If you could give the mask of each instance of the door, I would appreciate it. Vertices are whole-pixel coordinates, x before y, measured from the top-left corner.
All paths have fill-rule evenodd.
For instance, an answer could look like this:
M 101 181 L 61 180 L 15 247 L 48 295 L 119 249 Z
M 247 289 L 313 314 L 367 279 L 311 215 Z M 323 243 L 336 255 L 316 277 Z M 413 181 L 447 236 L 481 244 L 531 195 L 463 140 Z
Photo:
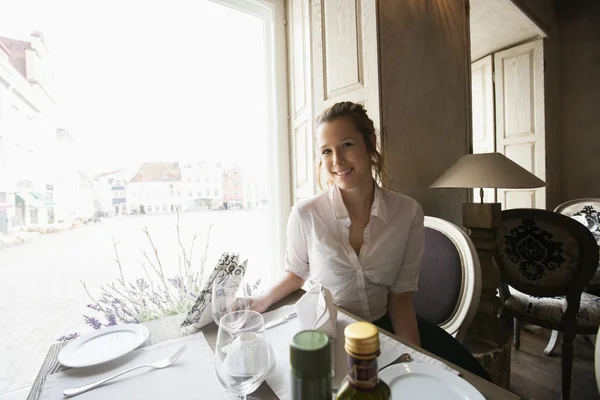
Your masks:
M 489 55 L 473 63 L 471 67 L 472 101 L 472 154 L 495 152 L 495 142 L 494 101 L 493 70 L 493 55 Z M 490 203 L 496 202 L 496 193 L 495 189 L 484 189 L 484 197 L 483 202 Z M 479 189 L 473 189 L 473 202 L 480 202 L 480 194 Z
M 293 203 L 311 197 L 316 193 L 315 168 L 315 161 L 312 149 L 314 130 L 314 116 L 312 108 L 312 81 L 310 49 L 310 0 L 290 0 L 288 10 L 288 46 L 289 50 L 288 59 L 290 82 L 290 145 L 292 158 L 291 162 L 293 183 L 292 192 Z
M 546 177 L 545 158 L 544 83 L 544 69 L 543 40 L 539 39 L 495 54 L 494 59 L 496 103 L 496 149 L 518 164 L 544 181 Z M 498 200 L 504 209 L 519 208 L 546 208 L 546 195 L 545 188 L 537 189 L 498 189 Z
M 290 70 L 290 102 L 291 106 L 290 119 L 290 137 L 292 159 L 293 193 L 294 202 L 314 195 L 318 190 L 315 177 L 316 167 L 319 159 L 315 149 L 315 134 L 314 119 L 325 109 L 340 101 L 351 101 L 364 104 L 379 133 L 380 122 L 376 0 L 290 0 L 288 11 L 289 62 Z

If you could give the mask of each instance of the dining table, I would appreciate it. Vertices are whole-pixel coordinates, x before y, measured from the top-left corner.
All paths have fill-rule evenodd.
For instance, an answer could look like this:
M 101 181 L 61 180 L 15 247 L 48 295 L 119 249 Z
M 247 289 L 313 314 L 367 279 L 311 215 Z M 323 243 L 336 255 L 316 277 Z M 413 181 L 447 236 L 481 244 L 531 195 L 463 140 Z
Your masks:
M 170 340 L 179 338 L 199 332 L 203 333 L 210 347 L 214 352 L 218 329 L 217 325 L 213 322 L 201 328 L 189 327 L 182 330 L 181 323 L 185 316 L 181 314 L 141 323 L 150 331 L 148 339 L 140 347 L 150 346 Z M 460 377 L 465 380 L 478 390 L 487 400 L 514 400 L 522 398 L 500 387 L 430 353 L 423 349 L 415 347 L 389 332 L 380 329 L 382 334 L 400 342 L 414 350 L 427 355 L 441 361 L 458 372 Z M 69 369 L 59 364 L 58 355 L 61 350 L 69 342 L 59 342 L 51 346 L 28 395 L 27 400 L 39 400 L 47 376 Z M 252 395 L 261 400 L 279 400 L 276 395 L 265 381 Z M 266 311 L 271 311 L 283 306 L 295 304 L 305 292 L 300 289 L 275 304 Z M 338 307 L 338 311 L 356 320 L 361 319 Z

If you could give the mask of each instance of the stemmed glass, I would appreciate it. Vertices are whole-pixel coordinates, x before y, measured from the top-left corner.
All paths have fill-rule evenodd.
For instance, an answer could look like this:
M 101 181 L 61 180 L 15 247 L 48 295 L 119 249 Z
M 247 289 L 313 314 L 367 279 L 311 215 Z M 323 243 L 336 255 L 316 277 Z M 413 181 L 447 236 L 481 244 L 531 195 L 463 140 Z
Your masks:
M 212 315 L 215 322 L 218 326 L 222 317 L 235 311 L 245 311 L 236 314 L 239 319 L 237 323 L 240 328 L 245 322 L 248 316 L 247 312 L 250 308 L 248 292 L 246 283 L 241 275 L 234 275 L 228 274 L 216 278 L 213 283 L 211 305 L 212 303 Z
M 269 345 L 264 335 L 265 329 L 264 319 L 260 313 L 253 311 L 235 311 L 224 316 L 220 319 L 215 350 L 215 368 L 220 384 L 230 392 L 245 400 L 257 400 L 246 396 L 258 388 L 266 377 L 269 370 L 271 353 Z M 245 313 L 245 324 L 240 327 L 239 322 L 241 318 L 240 313 Z

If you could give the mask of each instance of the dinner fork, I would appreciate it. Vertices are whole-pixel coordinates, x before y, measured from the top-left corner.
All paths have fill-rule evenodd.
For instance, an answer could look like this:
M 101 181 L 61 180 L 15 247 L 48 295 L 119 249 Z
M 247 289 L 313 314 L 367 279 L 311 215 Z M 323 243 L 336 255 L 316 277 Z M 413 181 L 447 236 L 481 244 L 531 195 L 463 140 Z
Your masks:
M 187 345 L 184 344 L 174 353 L 168 357 L 150 364 L 145 364 L 133 367 L 92 383 L 74 388 L 65 390 L 63 393 L 64 396 L 69 397 L 75 396 L 95 388 L 115 378 L 124 374 L 140 368 L 147 367 L 158 369 L 166 368 L 175 362 L 187 349 Z

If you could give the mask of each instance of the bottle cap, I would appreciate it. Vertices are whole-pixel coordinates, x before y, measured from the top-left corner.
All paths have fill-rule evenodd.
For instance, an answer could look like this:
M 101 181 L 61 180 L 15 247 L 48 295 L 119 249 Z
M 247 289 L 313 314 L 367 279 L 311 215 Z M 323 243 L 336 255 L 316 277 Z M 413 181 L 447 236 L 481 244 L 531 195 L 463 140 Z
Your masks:
M 349 353 L 355 355 L 370 356 L 368 355 L 378 354 L 379 350 L 379 338 L 377 326 L 367 322 L 356 322 L 347 326 L 344 331 L 345 337 L 345 350 Z
M 290 347 L 290 363 L 293 370 L 300 378 L 320 378 L 331 373 L 331 361 L 330 340 L 328 336 L 322 332 L 311 330 L 298 332 L 293 338 Z

